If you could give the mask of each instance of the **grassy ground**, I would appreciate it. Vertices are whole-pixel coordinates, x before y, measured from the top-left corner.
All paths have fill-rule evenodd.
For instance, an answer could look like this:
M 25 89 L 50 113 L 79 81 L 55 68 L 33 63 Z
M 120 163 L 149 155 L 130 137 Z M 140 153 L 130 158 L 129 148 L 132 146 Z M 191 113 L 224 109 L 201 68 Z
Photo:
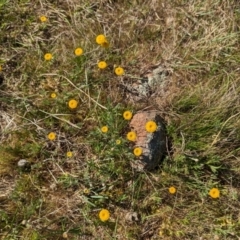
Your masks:
M 152 239 L 240 239 L 240 84 L 239 51 L 240 3 L 236 0 L 207 0 L 111 1 L 86 1 L 68 0 L 64 1 L 0 0 L 0 7 L 0 78 L 2 82 L 0 86 L 0 235 L 1 239 L 42 239 Z M 137 173 L 131 169 L 129 161 L 134 161 L 132 150 L 125 138 L 129 125 L 121 118 L 124 111 L 142 109 L 149 106 L 161 111 L 167 123 L 168 133 L 172 147 L 160 168 L 153 172 Z M 156 96 L 143 104 L 129 104 L 118 84 L 141 76 L 159 62 L 171 70 L 171 90 L 163 97 Z M 96 44 L 95 39 L 98 34 L 105 34 L 110 44 L 109 48 L 102 48 Z M 111 216 L 108 222 L 101 222 L 97 214 L 102 208 L 109 209 Z M 21 159 L 27 159 L 31 164 L 31 171 L 18 169 L 17 162 Z M 210 197 L 209 192 L 213 187 L 220 189 L 220 197 L 216 199 Z M 68 102 L 71 98 L 78 100 L 78 107 L 72 111 L 68 107 Z M 125 69 L 125 76 L 115 76 L 114 69 L 118 65 Z M 100 71 L 96 65 L 101 59 L 109 63 L 106 69 Z M 138 213 L 138 221 L 128 222 L 126 218 L 132 212 Z M 78 57 L 74 55 L 74 50 L 80 46 L 85 53 Z M 56 133 L 56 140 L 50 141 L 46 136 L 51 132 Z M 45 53 L 52 53 L 53 59 L 49 61 L 44 60 Z M 104 135 L 100 130 L 105 124 L 110 130 Z M 168 190 L 173 185 L 176 189 L 176 194 L 170 194 Z M 40 22 L 40 16 L 47 16 L 47 22 Z M 73 152 L 73 157 L 67 157 L 67 152 Z M 49 97 L 55 91 L 57 98 Z M 121 140 L 121 144 L 116 144 L 116 140 Z

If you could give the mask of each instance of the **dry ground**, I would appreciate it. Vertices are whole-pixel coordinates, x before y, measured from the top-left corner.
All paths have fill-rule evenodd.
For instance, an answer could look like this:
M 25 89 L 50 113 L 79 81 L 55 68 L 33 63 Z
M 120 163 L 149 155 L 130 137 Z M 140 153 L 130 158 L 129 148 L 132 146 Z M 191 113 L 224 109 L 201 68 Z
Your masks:
M 240 239 L 240 79 L 239 55 L 240 3 L 236 0 L 174 0 L 122 1 L 32 0 L 0 0 L 0 7 L 0 145 L 0 239 L 48 240 L 55 239 L 138 239 L 190 240 L 197 239 Z M 131 147 L 125 137 L 128 130 L 127 122 L 122 119 L 122 112 L 129 109 L 134 112 L 145 108 L 158 109 L 166 121 L 171 145 L 169 152 L 160 168 L 152 172 L 138 173 L 131 169 L 128 161 L 134 161 Z M 153 96 L 138 103 L 126 98 L 122 85 L 131 84 L 158 66 L 162 66 L 169 71 L 167 91 L 155 88 Z M 105 34 L 110 44 L 109 48 L 102 48 L 96 44 L 95 39 L 98 34 Z M 108 222 L 102 223 L 97 216 L 101 208 L 109 209 L 111 216 Z M 32 169 L 20 170 L 16 163 L 21 159 L 28 159 Z M 71 98 L 78 99 L 79 107 L 72 111 L 66 105 Z M 220 198 L 212 199 L 209 195 L 209 190 L 214 187 L 220 189 Z M 120 77 L 113 74 L 116 66 L 124 67 L 125 75 Z M 108 64 L 107 69 L 99 70 L 96 63 L 104 59 Z M 125 218 L 132 212 L 138 213 L 138 219 L 130 222 Z M 84 48 L 84 55 L 76 57 L 73 51 L 78 47 Z M 55 142 L 47 139 L 48 132 L 55 132 L 57 136 Z M 104 125 L 109 125 L 109 132 L 103 135 L 99 129 Z M 44 61 L 44 53 L 52 53 L 52 61 Z M 178 191 L 172 195 L 167 191 L 173 185 Z M 47 16 L 47 22 L 40 22 L 40 16 Z M 52 91 L 58 96 L 54 99 L 50 97 Z M 65 156 L 68 151 L 73 153 L 72 157 Z M 118 146 L 115 140 L 122 140 Z

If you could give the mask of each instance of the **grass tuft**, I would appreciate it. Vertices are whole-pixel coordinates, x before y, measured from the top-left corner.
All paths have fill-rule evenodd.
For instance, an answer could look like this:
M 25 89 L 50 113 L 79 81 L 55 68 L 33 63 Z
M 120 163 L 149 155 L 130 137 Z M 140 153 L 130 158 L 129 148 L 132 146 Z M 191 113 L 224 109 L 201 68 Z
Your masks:
M 31 0 L 17 1 L 2 0 L 0 4 L 0 194 L 0 238 L 5 240 L 16 239 L 36 240 L 41 239 L 167 239 L 239 239 L 240 225 L 239 214 L 240 184 L 240 97 L 239 52 L 240 6 L 238 1 L 203 0 L 189 1 L 91 1 L 35 1 Z M 130 130 L 127 122 L 123 117 L 123 113 L 128 110 L 134 113 L 138 110 L 153 108 L 161 111 L 167 126 L 169 145 L 168 153 L 161 166 L 153 171 L 140 173 L 130 168 L 130 162 L 136 159 L 133 153 L 133 146 L 125 137 Z M 151 90 L 152 95 L 139 101 L 128 91 L 157 66 L 164 68 L 162 84 Z M 28 171 L 21 170 L 17 164 L 20 159 L 28 160 L 30 167 Z M 103 223 L 98 214 L 103 208 L 110 212 L 110 218 Z M 106 37 L 104 44 L 96 44 L 96 37 L 102 34 Z M 219 189 L 219 196 L 214 199 L 211 189 Z M 98 62 L 106 62 L 106 66 L 99 68 Z M 47 135 L 51 132 L 55 134 L 51 140 Z M 76 104 L 69 106 L 70 99 Z M 52 57 L 46 58 L 48 52 Z

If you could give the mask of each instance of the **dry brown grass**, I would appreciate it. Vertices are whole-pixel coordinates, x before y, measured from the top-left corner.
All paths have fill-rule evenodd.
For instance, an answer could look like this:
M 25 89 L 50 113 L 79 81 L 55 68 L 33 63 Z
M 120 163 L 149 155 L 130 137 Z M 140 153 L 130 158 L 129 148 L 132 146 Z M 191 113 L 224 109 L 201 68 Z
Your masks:
M 4 80 L 0 88 L 0 235 L 3 240 L 14 239 L 61 239 L 68 233 L 68 239 L 187 239 L 239 239 L 240 225 L 239 203 L 240 195 L 239 177 L 240 161 L 240 117 L 239 33 L 240 21 L 239 2 L 233 0 L 177 1 L 157 0 L 145 1 L 78 1 L 74 0 L 60 1 L 3 1 L 0 5 L 0 54 L 1 76 Z M 136 110 L 153 108 L 160 110 L 168 125 L 168 131 L 172 146 L 162 166 L 154 172 L 138 174 L 128 167 L 133 157 L 124 139 L 127 128 L 120 119 L 123 110 L 128 108 Z M 134 84 L 160 65 L 168 72 L 165 88 L 153 89 L 153 96 L 138 103 L 127 99 L 122 86 Z M 104 32 L 110 43 L 109 49 L 101 49 L 95 42 L 95 36 Z M 97 212 L 102 208 L 107 208 L 111 213 L 110 222 L 100 223 Z M 31 172 L 22 172 L 17 167 L 18 159 L 26 158 L 32 166 Z M 66 104 L 71 97 L 79 100 L 80 106 L 76 111 L 70 111 Z M 213 187 L 218 187 L 222 195 L 216 201 L 208 196 L 208 191 Z M 125 218 L 129 212 L 138 212 L 140 221 L 128 222 Z M 114 75 L 114 66 L 124 66 L 126 74 L 123 78 Z M 106 124 L 112 127 L 109 136 L 102 136 L 98 128 Z M 110 65 L 105 71 L 99 71 L 96 66 L 99 60 L 106 60 Z M 74 49 L 80 46 L 84 49 L 84 56 L 78 59 L 74 55 Z M 51 131 L 57 132 L 57 141 L 49 142 L 45 137 Z M 53 53 L 54 59 L 50 62 L 43 61 L 45 52 Z M 169 186 L 176 186 L 178 194 L 170 195 L 168 191 Z M 50 92 L 57 92 L 56 102 L 49 98 Z M 41 15 L 47 16 L 48 20 L 45 24 L 38 20 Z M 66 151 L 74 151 L 74 158 L 66 158 Z M 119 138 L 124 143 L 118 148 L 114 142 Z M 84 193 L 84 189 L 89 189 L 89 194 Z

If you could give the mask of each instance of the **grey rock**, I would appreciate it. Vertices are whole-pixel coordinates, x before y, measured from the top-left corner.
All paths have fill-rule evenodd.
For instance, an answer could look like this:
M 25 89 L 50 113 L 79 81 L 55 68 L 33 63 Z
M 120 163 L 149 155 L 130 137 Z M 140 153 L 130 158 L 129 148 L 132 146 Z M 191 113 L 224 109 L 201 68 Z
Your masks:
M 17 164 L 20 169 L 25 172 L 27 172 L 31 170 L 31 166 L 30 162 L 25 159 L 20 159 Z
M 134 147 L 141 147 L 143 151 L 142 155 L 138 157 L 130 163 L 135 170 L 141 171 L 146 170 L 150 171 L 156 168 L 161 162 L 166 154 L 167 148 L 167 136 L 165 124 L 158 111 L 153 110 L 151 111 L 144 111 L 136 113 L 133 117 L 130 123 L 130 128 L 131 126 L 132 131 L 135 131 L 137 135 L 137 139 Z M 146 132 L 145 126 L 148 121 L 152 121 L 156 122 L 157 126 L 158 126 L 156 131 L 152 133 Z

